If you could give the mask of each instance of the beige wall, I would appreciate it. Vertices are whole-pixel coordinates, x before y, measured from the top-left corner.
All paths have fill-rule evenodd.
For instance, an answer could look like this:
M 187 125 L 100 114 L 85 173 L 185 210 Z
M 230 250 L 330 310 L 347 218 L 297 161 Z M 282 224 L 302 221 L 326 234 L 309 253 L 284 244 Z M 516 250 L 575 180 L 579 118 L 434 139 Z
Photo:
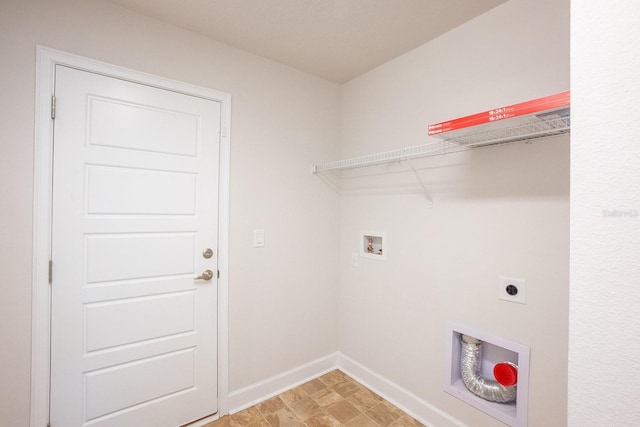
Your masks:
M 569 426 L 634 426 L 639 424 L 640 366 L 640 169 L 639 119 L 640 71 L 640 9 L 637 3 L 624 1 L 598 2 L 573 0 L 572 5 L 571 29 L 572 134 L 571 185 L 571 284 L 569 370 Z
M 446 321 L 454 321 L 531 346 L 530 426 L 553 426 L 566 424 L 569 206 L 569 156 L 568 137 L 415 161 L 433 198 L 435 207 L 429 209 L 412 174 L 402 165 L 347 173 L 341 200 L 326 183 L 309 174 L 310 163 L 425 143 L 427 124 L 569 89 L 569 0 L 512 0 L 471 22 L 341 87 L 98 0 L 0 1 L 0 83 L 3 95 L 0 105 L 0 266 L 0 339 L 0 425 L 27 426 L 29 417 L 33 152 L 36 44 L 231 93 L 232 101 L 230 296 L 230 386 L 231 392 L 338 350 L 470 425 L 503 425 L 443 392 Z M 360 229 L 386 230 L 390 242 L 387 262 L 361 260 L 358 270 L 349 266 Z M 528 304 L 523 306 L 497 300 L 497 276 L 521 276 L 528 280 Z M 267 246 L 261 250 L 251 248 L 252 229 L 265 228 Z
M 338 227 L 339 199 L 333 191 L 309 173 L 312 161 L 339 156 L 340 86 L 130 12 L 103 1 L 46 0 L 38 1 L 3 0 L 0 4 L 0 94 L 0 201 L 0 266 L 0 340 L 0 426 L 28 426 L 30 389 L 32 221 L 35 72 L 36 44 L 154 74 L 232 93 L 230 268 L 230 391 L 236 390 L 337 350 L 336 323 Z M 265 228 L 266 248 L 252 248 L 252 229 Z
M 413 161 L 435 203 L 430 209 L 416 179 L 406 163 L 346 172 L 342 180 L 345 193 L 341 203 L 340 308 L 340 348 L 343 353 L 471 426 L 499 426 L 503 424 L 443 392 L 448 341 L 444 340 L 447 324 L 451 321 L 531 347 L 529 410 L 529 427 L 563 426 L 566 422 L 569 254 L 569 138 L 564 136 L 528 144 L 519 144 Z M 427 143 L 427 125 L 489 109 L 569 90 L 569 0 L 512 0 L 486 14 L 342 86 L 342 157 L 347 157 Z M 350 266 L 360 230 L 385 231 L 388 239 L 387 261 L 361 259 L 358 269 Z M 520 277 L 527 279 L 527 305 L 497 300 L 498 276 Z

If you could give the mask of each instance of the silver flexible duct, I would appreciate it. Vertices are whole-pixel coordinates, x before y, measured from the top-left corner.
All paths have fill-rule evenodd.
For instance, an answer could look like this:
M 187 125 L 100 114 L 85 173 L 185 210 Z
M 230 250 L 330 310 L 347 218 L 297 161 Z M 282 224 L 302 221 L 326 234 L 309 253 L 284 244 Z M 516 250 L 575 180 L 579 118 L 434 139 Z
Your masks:
M 516 400 L 517 385 L 505 387 L 495 381 L 486 379 L 481 376 L 481 355 L 482 341 L 467 335 L 461 334 L 461 358 L 460 367 L 462 380 L 468 390 L 477 396 L 489 401 L 501 403 L 508 403 Z

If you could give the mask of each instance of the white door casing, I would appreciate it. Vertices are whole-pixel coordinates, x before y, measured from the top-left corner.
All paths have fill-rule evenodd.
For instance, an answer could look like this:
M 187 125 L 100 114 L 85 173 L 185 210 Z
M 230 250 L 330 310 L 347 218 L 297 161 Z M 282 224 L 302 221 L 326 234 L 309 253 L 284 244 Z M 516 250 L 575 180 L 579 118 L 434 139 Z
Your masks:
M 220 384 L 221 414 L 226 412 L 226 254 L 217 253 L 226 249 L 228 229 L 228 134 L 220 138 L 221 121 L 228 123 L 228 96 L 197 97 L 170 91 L 58 66 L 56 81 L 57 96 L 53 228 L 53 285 L 49 293 L 43 290 L 43 245 L 47 240 L 43 199 L 51 200 L 41 171 L 36 173 L 34 236 L 34 336 L 32 408 L 31 425 L 39 425 L 44 416 L 46 357 L 45 346 L 51 346 L 51 425 L 177 425 L 215 413 L 215 393 Z M 215 276 L 212 281 L 194 280 L 205 268 L 214 271 L 222 269 L 218 289 Z M 42 151 L 46 137 L 40 132 L 36 152 L 36 164 L 48 157 Z M 222 320 L 220 358 L 216 365 L 216 338 L 218 317 Z M 221 144 L 220 177 L 221 206 L 218 210 L 218 140 Z M 47 325 L 44 296 L 52 301 L 52 321 Z M 66 56 L 39 47 L 39 55 L 54 57 Z M 213 248 L 215 255 L 207 260 L 201 254 L 205 247 Z M 52 334 L 51 344 L 42 335 L 49 326 Z M 125 78 L 135 74 L 113 68 Z M 178 131 L 187 137 L 175 143 Z M 216 237 L 219 211 L 221 235 Z M 137 82 L 151 76 L 135 75 Z M 69 62 L 83 62 L 81 58 L 71 57 Z M 166 83 L 175 83 L 158 79 L 151 84 Z M 216 305 L 222 309 L 216 317 Z M 220 380 L 215 379 L 220 366 Z

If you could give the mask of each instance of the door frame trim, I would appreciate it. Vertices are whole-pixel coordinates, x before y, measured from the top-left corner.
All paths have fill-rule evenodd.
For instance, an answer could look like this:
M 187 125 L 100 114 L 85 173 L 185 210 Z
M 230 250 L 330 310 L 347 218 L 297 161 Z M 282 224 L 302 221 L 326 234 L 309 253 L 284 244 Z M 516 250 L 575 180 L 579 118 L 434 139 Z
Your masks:
M 230 94 L 121 67 L 37 45 L 36 50 L 36 78 L 33 223 L 32 296 L 31 406 L 30 411 L 30 427 L 43 427 L 49 422 L 50 376 L 50 342 L 51 290 L 48 279 L 51 252 L 53 123 L 51 116 L 51 100 L 54 90 L 56 65 L 64 65 L 78 69 L 216 101 L 221 103 L 221 122 L 218 219 L 219 223 L 219 252 L 218 266 L 220 273 L 218 284 L 218 358 L 217 362 L 218 378 L 218 415 L 228 414 L 228 309 L 229 189 L 231 101 Z

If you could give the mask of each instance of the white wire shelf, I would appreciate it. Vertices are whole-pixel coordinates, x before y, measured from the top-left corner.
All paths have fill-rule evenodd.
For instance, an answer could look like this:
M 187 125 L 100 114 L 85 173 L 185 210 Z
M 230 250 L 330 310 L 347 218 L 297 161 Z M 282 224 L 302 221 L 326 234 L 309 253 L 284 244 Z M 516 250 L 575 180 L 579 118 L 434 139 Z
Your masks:
M 570 133 L 570 122 L 569 107 L 549 114 L 542 114 L 521 120 L 510 119 L 498 122 L 490 123 L 485 126 L 477 126 L 487 130 L 481 130 L 470 128 L 438 135 L 441 141 L 379 153 L 367 155 L 341 160 L 315 164 L 312 165 L 312 174 L 332 170 L 341 170 L 372 166 L 464 151 L 474 148 L 487 146 L 529 141 L 535 139 Z
M 445 154 L 450 152 L 466 150 L 468 148 L 445 140 L 431 143 L 398 149 L 390 151 L 362 156 L 341 160 L 316 164 L 312 165 L 312 169 L 313 173 L 331 170 L 338 170 L 351 169 L 409 160 L 414 159 Z
M 493 128 L 483 131 L 464 134 L 451 135 L 445 140 L 461 145 L 466 146 L 470 148 L 483 146 L 503 144 L 514 142 L 520 142 L 569 133 L 570 131 L 570 115 L 565 116 L 549 117 L 533 121 L 525 121 L 518 124 L 507 127 L 501 127 Z

